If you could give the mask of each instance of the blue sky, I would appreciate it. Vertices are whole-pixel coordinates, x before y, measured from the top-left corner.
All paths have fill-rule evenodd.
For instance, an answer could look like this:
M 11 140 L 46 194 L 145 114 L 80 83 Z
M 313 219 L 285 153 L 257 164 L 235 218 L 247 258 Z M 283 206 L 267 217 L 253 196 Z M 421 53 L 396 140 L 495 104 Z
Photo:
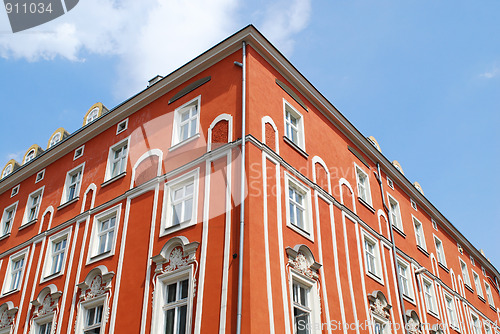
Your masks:
M 0 9 L 0 99 L 2 107 L 0 121 L 0 160 L 2 166 L 12 157 L 20 160 L 28 147 L 35 143 L 45 147 L 50 135 L 61 126 L 72 132 L 81 127 L 83 115 L 93 103 L 100 101 L 111 108 L 144 88 L 148 80 L 157 74 L 166 74 L 246 25 L 253 22 L 289 59 L 363 134 L 375 136 L 388 160 L 400 161 L 408 179 L 421 183 L 427 197 L 458 229 L 500 269 L 500 205 L 500 178 L 496 175 L 500 164 L 500 43 L 499 2 L 494 0 L 477 2 L 457 0 L 428 1 L 424 0 L 336 1 L 286 0 L 252 1 L 220 0 L 163 1 L 159 0 L 82 0 L 73 10 L 56 20 L 21 33 L 11 34 L 6 12 Z

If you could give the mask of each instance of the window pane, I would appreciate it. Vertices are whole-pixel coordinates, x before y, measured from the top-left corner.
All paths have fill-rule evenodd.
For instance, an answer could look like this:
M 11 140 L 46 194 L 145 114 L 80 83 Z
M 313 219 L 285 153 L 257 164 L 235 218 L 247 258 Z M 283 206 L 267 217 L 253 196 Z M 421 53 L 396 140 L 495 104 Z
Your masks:
M 183 299 L 187 298 L 188 296 L 188 281 L 187 279 L 185 280 L 180 282 L 180 298 Z
M 175 302 L 176 300 L 176 293 L 177 283 L 174 283 L 167 286 L 167 294 L 166 292 L 167 299 L 167 303 Z
M 165 333 L 168 334 L 174 334 L 174 325 L 175 313 L 175 309 L 170 309 L 165 312 Z
M 186 323 L 187 309 L 187 305 L 183 305 L 185 306 L 181 306 L 178 311 L 179 312 L 178 315 L 177 333 L 180 334 L 185 334 L 186 330 Z
M 184 217 L 183 221 L 190 221 L 192 217 L 193 203 L 193 199 L 189 199 L 185 201 Z

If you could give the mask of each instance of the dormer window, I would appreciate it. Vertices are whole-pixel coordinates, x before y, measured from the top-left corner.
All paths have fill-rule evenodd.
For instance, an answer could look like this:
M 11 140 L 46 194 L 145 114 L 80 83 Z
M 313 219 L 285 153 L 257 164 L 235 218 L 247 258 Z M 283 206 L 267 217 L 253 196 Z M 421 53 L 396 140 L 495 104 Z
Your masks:
M 33 149 L 29 151 L 26 155 L 24 159 L 23 164 L 25 164 L 29 162 L 35 158 L 36 153 L 35 149 Z
M 2 178 L 6 177 L 7 176 L 12 173 L 13 167 L 13 166 L 14 165 L 10 164 L 8 165 L 7 165 L 4 169 L 2 173 Z
M 60 132 L 57 132 L 57 133 L 53 135 L 50 141 L 49 148 L 50 148 L 54 146 L 61 141 L 62 136 Z
M 95 108 L 91 110 L 87 116 L 85 125 L 90 123 L 96 119 L 98 118 L 99 114 L 99 109 L 100 108 L 96 107 Z

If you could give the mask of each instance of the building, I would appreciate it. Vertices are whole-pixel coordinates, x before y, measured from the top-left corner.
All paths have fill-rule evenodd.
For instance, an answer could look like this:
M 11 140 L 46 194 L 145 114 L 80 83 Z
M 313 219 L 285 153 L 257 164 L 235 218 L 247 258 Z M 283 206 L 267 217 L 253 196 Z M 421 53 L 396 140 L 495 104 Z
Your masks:
M 29 148 L 22 162 L 9 161 L 2 171 L 0 186 L 1 233 L 0 248 L 0 333 L 236 333 L 240 327 L 242 333 L 343 333 L 478 334 L 498 334 L 500 317 L 499 272 L 425 197 L 421 186 L 406 179 L 401 165 L 384 157 L 376 140 L 363 135 L 252 26 L 248 26 L 167 76 L 153 78 L 146 89 L 109 111 L 98 102 L 85 114 L 83 127 L 71 134 L 60 128 L 50 137 L 46 150 L 36 145 Z

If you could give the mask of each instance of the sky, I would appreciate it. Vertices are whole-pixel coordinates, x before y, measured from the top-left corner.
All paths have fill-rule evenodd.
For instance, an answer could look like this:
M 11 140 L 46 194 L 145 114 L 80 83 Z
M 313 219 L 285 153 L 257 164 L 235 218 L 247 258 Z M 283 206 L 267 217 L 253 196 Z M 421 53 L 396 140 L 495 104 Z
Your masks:
M 13 35 L 5 10 L 0 11 L 0 166 L 12 158 L 21 160 L 28 147 L 35 143 L 45 148 L 50 135 L 61 126 L 71 133 L 81 127 L 84 113 L 98 100 L 110 109 L 145 88 L 148 80 L 159 74 L 166 75 L 251 22 L 295 65 L 297 69 L 365 135 L 376 137 L 386 158 L 400 162 L 408 179 L 420 183 L 428 199 L 500 270 L 500 178 L 498 174 L 500 162 L 500 44 L 499 1 L 429 0 L 264 0 L 249 1 L 227 0 L 81 0 L 77 6 L 66 14 L 43 25 Z

